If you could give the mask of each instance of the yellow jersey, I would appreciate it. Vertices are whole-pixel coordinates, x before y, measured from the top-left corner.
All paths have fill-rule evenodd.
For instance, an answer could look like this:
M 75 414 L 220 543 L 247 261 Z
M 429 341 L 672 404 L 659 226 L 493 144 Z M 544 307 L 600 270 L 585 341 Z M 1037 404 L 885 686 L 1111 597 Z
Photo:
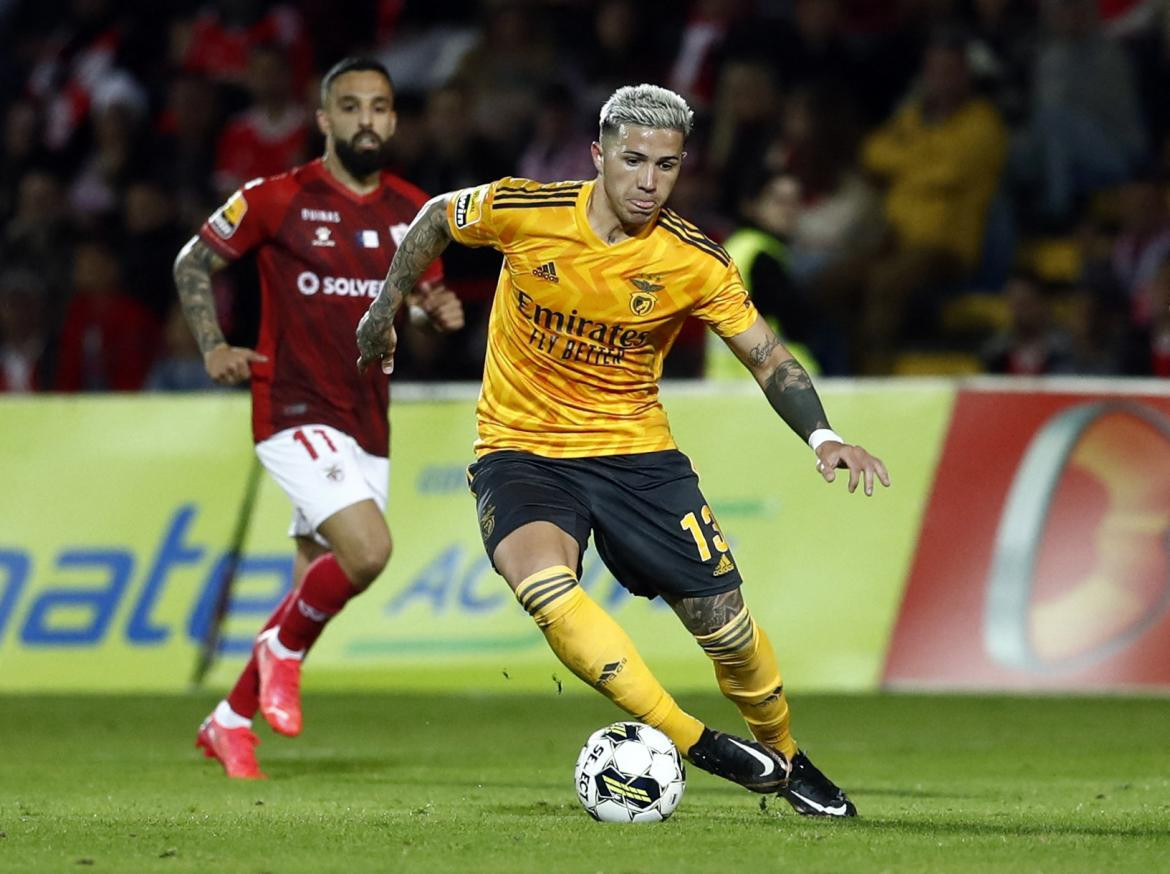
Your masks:
M 744 332 L 758 316 L 737 270 L 725 251 L 668 208 L 634 237 L 609 245 L 589 225 L 586 209 L 596 181 L 546 184 L 508 177 L 493 183 L 456 192 L 448 201 L 447 218 L 454 240 L 469 246 L 494 246 L 504 257 L 491 311 L 482 389 L 477 407 L 477 457 L 498 450 L 521 450 L 548 457 L 582 457 L 647 452 L 676 447 L 657 391 L 663 360 L 687 316 L 695 315 L 724 338 Z

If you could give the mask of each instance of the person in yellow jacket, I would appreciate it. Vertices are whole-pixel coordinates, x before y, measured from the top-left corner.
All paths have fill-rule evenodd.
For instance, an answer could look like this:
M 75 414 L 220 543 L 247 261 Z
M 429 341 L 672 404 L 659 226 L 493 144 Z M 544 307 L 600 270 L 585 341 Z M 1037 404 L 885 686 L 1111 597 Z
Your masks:
M 926 48 L 919 90 L 863 142 L 862 165 L 885 188 L 884 213 L 889 228 L 880 251 L 857 258 L 849 268 L 837 272 L 826 296 L 836 322 L 843 326 L 855 325 L 851 355 L 865 373 L 887 372 L 910 317 L 928 319 L 940 295 L 959 283 L 977 265 L 982 250 L 987 209 L 998 187 L 1007 149 L 1007 130 L 995 106 L 972 91 L 964 37 L 950 32 L 936 34 Z

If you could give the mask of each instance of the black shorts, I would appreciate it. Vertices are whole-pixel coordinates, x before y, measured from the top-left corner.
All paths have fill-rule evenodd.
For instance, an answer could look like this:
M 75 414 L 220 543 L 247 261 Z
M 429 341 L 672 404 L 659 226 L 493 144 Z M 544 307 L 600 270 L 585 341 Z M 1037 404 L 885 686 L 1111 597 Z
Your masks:
M 516 451 L 497 451 L 484 456 L 468 468 L 469 485 L 476 498 L 481 535 L 490 559 L 504 536 L 532 521 L 549 521 L 576 539 L 583 556 L 592 531 L 601 560 L 630 593 L 642 596 L 693 597 L 715 595 L 741 586 L 740 572 L 700 490 L 697 477 L 688 458 L 677 449 L 637 454 L 558 459 Z

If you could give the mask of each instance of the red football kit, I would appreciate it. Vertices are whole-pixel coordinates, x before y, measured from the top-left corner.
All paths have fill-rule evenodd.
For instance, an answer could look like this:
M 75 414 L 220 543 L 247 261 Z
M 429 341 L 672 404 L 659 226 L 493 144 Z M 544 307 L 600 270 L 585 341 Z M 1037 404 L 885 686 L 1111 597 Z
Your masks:
M 388 456 L 388 377 L 375 367 L 360 375 L 356 367 L 355 331 L 357 322 L 377 295 L 399 241 L 427 198 L 420 190 L 390 173 L 382 173 L 380 188 L 364 196 L 351 191 L 334 178 L 319 159 L 283 174 L 246 183 L 200 229 L 200 239 L 221 256 L 231 261 L 257 249 L 262 299 L 260 330 L 256 350 L 269 360 L 251 363 L 253 438 L 258 443 L 278 432 L 306 424 L 326 424 L 352 436 L 366 453 Z M 441 266 L 435 261 L 423 278 L 429 282 L 441 279 Z

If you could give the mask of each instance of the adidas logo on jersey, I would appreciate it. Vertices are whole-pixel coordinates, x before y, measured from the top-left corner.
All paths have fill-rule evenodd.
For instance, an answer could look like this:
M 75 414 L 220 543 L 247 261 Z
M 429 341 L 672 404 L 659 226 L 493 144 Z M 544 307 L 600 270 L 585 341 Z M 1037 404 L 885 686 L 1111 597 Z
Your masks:
M 538 278 L 555 283 L 559 283 L 559 278 L 556 271 L 555 263 L 550 261 L 532 270 L 532 274 Z
M 722 554 L 713 572 L 713 576 L 720 576 L 735 570 L 735 565 L 726 554 Z

